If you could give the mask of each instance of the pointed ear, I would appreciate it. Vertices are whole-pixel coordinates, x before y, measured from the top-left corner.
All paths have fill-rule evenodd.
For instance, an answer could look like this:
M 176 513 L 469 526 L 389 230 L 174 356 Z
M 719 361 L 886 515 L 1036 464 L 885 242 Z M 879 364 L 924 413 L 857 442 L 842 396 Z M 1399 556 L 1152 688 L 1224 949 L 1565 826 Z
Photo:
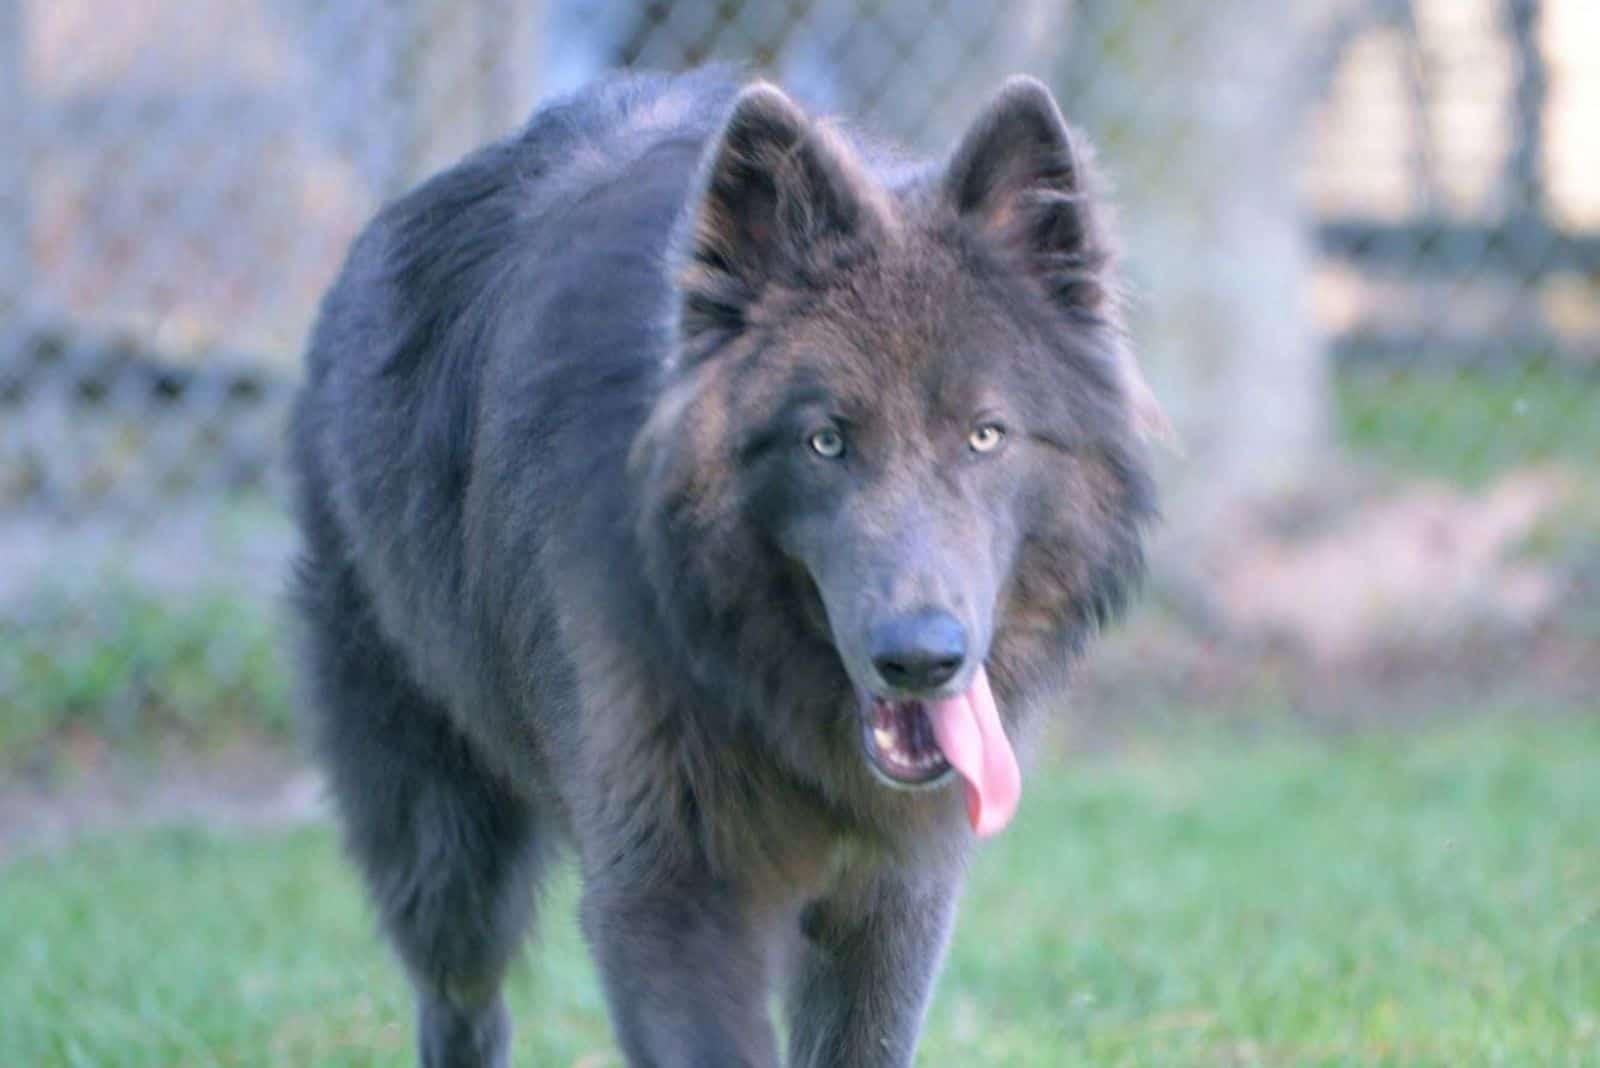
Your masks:
M 1086 143 L 1066 125 L 1049 90 L 1035 78 L 1019 76 L 1009 79 L 959 143 L 945 173 L 945 193 L 960 215 L 993 240 L 1019 254 L 1045 285 L 1050 295 L 1069 311 L 1097 316 L 1107 314 L 1115 295 L 1111 275 L 1114 253 L 1108 225 L 1094 199 L 1096 183 Z
M 825 261 L 828 244 L 859 235 L 869 223 L 868 184 L 848 149 L 826 128 L 811 121 L 787 95 L 769 83 L 757 82 L 740 91 L 725 123 L 707 151 L 688 229 L 679 242 L 678 282 L 682 291 L 681 328 L 688 334 L 710 327 L 739 327 L 745 310 L 766 284 L 778 278 L 803 277 L 808 267 Z
M 1067 126 L 1048 88 L 1032 77 L 1018 76 L 1009 79 L 959 143 L 945 171 L 944 193 L 959 215 L 989 240 L 1012 253 L 1039 281 L 1050 298 L 1068 314 L 1112 326 L 1115 369 L 1132 432 L 1144 441 L 1159 441 L 1175 452 L 1180 451 L 1177 436 L 1148 385 L 1121 328 L 1115 273 L 1116 253 L 1108 207 L 1100 199 L 1100 185 L 1086 141 Z

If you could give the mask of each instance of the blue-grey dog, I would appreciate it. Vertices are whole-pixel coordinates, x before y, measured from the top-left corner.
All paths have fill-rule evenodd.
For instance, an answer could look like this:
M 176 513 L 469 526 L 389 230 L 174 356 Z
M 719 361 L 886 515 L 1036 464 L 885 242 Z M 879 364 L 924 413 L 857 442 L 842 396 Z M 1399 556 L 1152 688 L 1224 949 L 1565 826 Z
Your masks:
M 581 918 L 629 1065 L 705 1068 L 780 1064 L 768 997 L 782 989 L 791 1066 L 910 1065 L 973 836 L 999 831 L 1017 808 L 1026 713 L 1058 698 L 1082 641 L 1121 604 L 1141 565 L 1141 534 L 1154 509 L 1142 437 L 1159 420 L 1120 327 L 1107 228 L 1084 147 L 1038 82 L 1008 82 L 944 160 L 907 163 L 813 118 L 776 87 L 710 74 L 617 78 L 542 108 L 517 135 L 483 149 L 383 210 L 357 241 L 316 325 L 291 437 L 304 553 L 297 588 L 316 738 L 353 853 L 418 994 L 420 1056 L 425 1066 L 506 1064 L 510 1027 L 500 988 L 551 857 L 569 843 L 584 879 Z

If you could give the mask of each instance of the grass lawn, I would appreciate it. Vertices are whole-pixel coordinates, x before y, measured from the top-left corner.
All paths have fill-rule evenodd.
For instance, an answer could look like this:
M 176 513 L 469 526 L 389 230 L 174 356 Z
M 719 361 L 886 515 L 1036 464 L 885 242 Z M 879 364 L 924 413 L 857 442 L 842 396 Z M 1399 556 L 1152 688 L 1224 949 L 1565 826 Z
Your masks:
M 1466 370 L 1453 373 L 1371 369 L 1345 371 L 1335 377 L 1334 396 L 1339 438 L 1356 452 L 1405 473 L 1432 475 L 1468 485 L 1482 484 L 1506 469 L 1528 463 L 1559 462 L 1587 471 L 1600 470 L 1600 376 L 1567 374 L 1534 365 L 1521 370 L 1498 373 Z
M 932 1066 L 1189 1065 L 1600 1065 L 1600 721 L 1508 716 L 1464 726 L 1331 740 L 1287 734 L 1246 744 L 1164 738 L 1102 759 L 1035 771 L 1016 827 L 981 852 L 919 1063 Z M 408 997 L 327 829 L 223 837 L 184 829 L 90 842 L 0 868 L 0 1065 L 397 1065 L 411 1058 Z M 546 905 L 545 946 L 519 967 L 512 990 L 520 1065 L 617 1066 L 599 996 L 573 924 L 573 885 L 565 880 Z

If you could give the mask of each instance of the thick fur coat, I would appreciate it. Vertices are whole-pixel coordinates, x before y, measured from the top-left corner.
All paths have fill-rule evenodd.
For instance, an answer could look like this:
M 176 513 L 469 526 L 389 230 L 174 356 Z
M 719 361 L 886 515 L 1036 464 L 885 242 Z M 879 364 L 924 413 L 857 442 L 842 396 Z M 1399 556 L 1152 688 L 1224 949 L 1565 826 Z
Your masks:
M 1119 324 L 1109 229 L 1083 144 L 1036 81 L 1008 82 L 944 160 L 900 161 L 811 116 L 777 88 L 708 74 L 620 77 L 543 107 L 517 135 L 485 148 L 384 209 L 356 242 L 315 328 L 290 440 L 304 550 L 297 586 L 313 729 L 354 857 L 416 989 L 423 1064 L 503 1065 L 510 1031 L 500 981 L 529 924 L 536 884 L 563 843 L 582 869 L 582 925 L 604 984 L 619 1044 L 632 1066 L 771 1066 L 780 1063 L 768 995 L 782 990 L 791 1066 L 908 1066 L 948 936 L 972 830 L 996 831 L 1011 815 L 1032 715 L 1059 699 L 1084 639 L 1119 607 L 1141 568 L 1141 531 L 1154 511 L 1142 440 L 1157 418 Z

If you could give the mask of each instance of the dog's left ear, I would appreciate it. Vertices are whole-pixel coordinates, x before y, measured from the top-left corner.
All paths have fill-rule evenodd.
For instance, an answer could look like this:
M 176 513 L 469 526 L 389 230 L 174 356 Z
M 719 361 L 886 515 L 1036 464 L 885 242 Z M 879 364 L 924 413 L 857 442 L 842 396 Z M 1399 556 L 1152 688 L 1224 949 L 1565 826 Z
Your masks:
M 946 194 L 960 214 L 988 236 L 1023 256 L 1046 284 L 1053 298 L 1072 311 L 1100 314 L 1112 297 L 1110 273 L 1114 252 L 1110 235 L 1094 201 L 1087 145 L 1066 124 L 1048 88 L 1032 77 L 1016 76 L 1008 80 L 958 144 L 944 178 Z
M 960 216 L 991 241 L 1015 254 L 1025 269 L 1039 281 L 1050 298 L 1069 315 L 1120 325 L 1115 276 L 1116 251 L 1107 207 L 1098 200 L 1098 179 L 1087 142 L 1066 124 L 1048 88 L 1033 77 L 1015 76 L 1008 80 L 958 144 L 942 178 L 944 194 Z M 1160 440 L 1176 451 L 1176 437 L 1124 340 L 1119 338 L 1116 371 L 1123 388 L 1133 430 L 1142 438 Z

